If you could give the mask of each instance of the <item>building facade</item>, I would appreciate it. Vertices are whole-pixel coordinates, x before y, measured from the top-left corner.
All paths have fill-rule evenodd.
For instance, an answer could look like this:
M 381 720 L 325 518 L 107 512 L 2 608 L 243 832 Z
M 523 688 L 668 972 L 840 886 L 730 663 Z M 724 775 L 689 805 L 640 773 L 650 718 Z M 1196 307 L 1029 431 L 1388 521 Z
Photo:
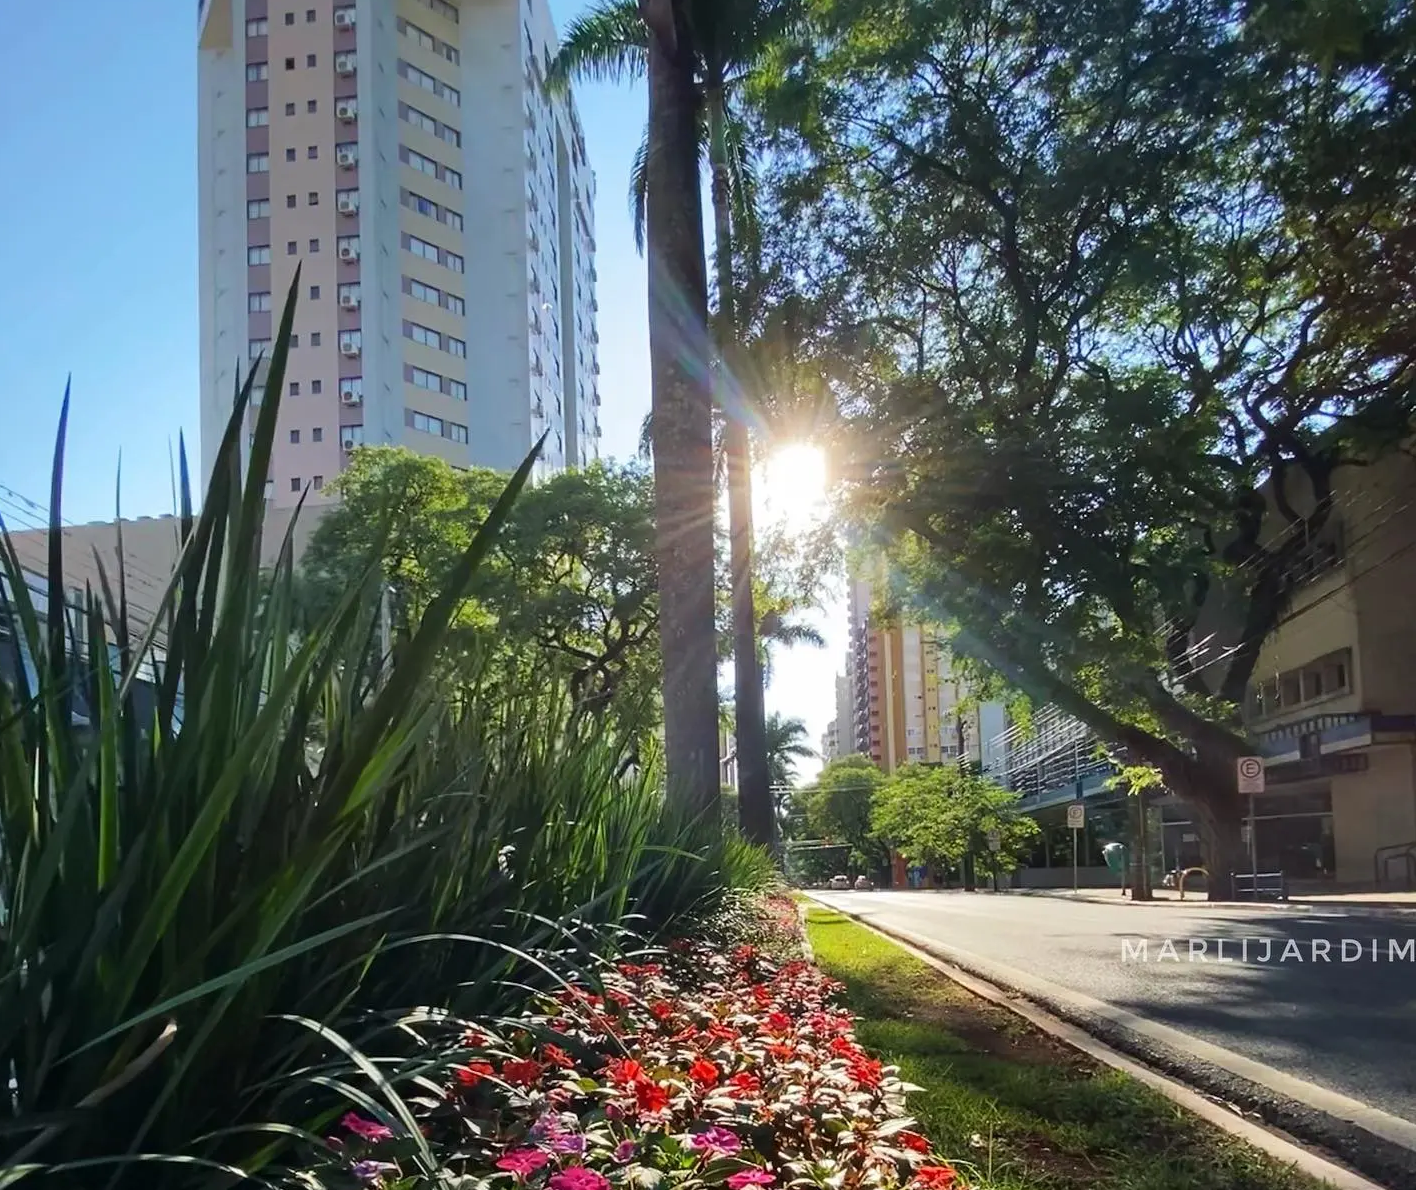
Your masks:
M 548 92 L 544 75 L 557 43 L 546 0 L 204 0 L 199 11 L 199 211 L 203 464 L 209 476 L 239 378 L 270 350 L 287 292 L 299 267 L 298 305 L 267 489 L 272 507 L 293 506 L 305 493 L 315 505 L 358 444 L 400 445 L 465 466 L 516 467 L 544 434 L 540 474 L 596 459 L 600 437 L 593 222 L 594 181 L 573 99 Z

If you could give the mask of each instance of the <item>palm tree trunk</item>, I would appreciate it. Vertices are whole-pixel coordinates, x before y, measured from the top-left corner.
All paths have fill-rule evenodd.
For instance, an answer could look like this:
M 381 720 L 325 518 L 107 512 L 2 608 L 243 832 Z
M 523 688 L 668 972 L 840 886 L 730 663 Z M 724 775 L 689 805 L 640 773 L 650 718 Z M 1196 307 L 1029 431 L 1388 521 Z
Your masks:
M 704 237 L 697 157 L 699 106 L 688 34 L 679 0 L 639 0 L 648 31 L 649 135 L 647 170 L 647 245 L 653 441 L 666 753 L 669 794 L 702 815 L 705 827 L 717 828 L 719 816 L 718 711 L 714 602 L 714 500 L 710 360 Z
M 707 94 L 718 301 L 717 337 L 720 363 L 717 371 L 718 401 L 725 414 L 724 447 L 728 483 L 731 603 L 734 668 L 740 828 L 747 840 L 769 847 L 773 841 L 773 808 L 770 786 L 763 681 L 758 653 L 759 642 L 752 584 L 752 514 L 750 438 L 742 398 L 734 392 L 737 337 L 732 249 L 733 243 L 727 151 L 725 98 L 722 85 L 711 85 Z

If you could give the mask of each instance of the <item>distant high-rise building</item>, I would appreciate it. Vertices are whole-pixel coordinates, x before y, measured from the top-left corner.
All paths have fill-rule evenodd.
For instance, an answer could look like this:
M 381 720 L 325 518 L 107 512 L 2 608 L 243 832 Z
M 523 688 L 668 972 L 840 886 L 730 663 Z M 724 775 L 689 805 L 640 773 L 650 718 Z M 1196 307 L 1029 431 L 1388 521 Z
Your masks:
M 462 466 L 516 467 L 544 433 L 540 473 L 595 460 L 600 437 L 593 222 L 594 181 L 572 98 L 549 93 L 543 79 L 557 39 L 545 0 L 202 0 L 199 10 L 199 130 L 202 458 L 208 475 L 229 416 L 237 376 L 269 350 L 297 264 L 301 269 L 295 327 L 267 487 L 272 506 L 293 505 L 307 489 L 315 503 L 359 444 L 399 444 Z

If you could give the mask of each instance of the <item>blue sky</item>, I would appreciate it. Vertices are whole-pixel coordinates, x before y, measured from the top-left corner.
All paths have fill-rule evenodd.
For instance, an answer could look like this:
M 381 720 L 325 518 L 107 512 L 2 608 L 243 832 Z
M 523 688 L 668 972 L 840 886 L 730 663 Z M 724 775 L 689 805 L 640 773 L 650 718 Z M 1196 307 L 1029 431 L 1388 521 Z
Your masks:
M 0 445 L 0 483 L 36 501 L 47 502 L 52 445 L 67 375 L 73 385 L 64 503 L 65 518 L 75 522 L 111 518 L 120 457 L 124 515 L 153 515 L 172 510 L 171 477 L 179 433 L 187 434 L 188 456 L 197 467 L 198 405 L 195 102 L 195 5 L 149 0 L 102 5 L 88 0 L 52 0 L 30 8 L 0 43 L 0 161 Z M 625 184 L 646 112 L 643 87 L 583 89 L 578 98 L 598 184 L 597 217 L 604 453 L 622 458 L 632 454 L 649 404 L 645 273 L 633 244 Z M 815 738 L 832 714 L 827 693 L 835 647 L 826 655 L 802 651 L 780 661 L 768 704 L 808 719 Z M 584 8 L 583 0 L 549 0 L 558 28 Z M 0 490 L 0 511 L 12 525 L 25 519 Z

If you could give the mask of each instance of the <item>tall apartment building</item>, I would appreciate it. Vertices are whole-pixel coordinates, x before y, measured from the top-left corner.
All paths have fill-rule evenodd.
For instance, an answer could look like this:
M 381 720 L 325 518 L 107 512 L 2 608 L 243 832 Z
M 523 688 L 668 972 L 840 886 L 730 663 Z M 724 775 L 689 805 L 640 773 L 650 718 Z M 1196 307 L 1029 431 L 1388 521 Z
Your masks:
M 239 373 L 269 348 L 297 265 L 301 267 L 299 302 L 268 486 L 272 507 L 292 506 L 308 487 L 313 502 L 359 444 L 401 445 L 463 465 L 515 468 L 545 433 L 540 474 L 594 460 L 600 438 L 593 223 L 594 182 L 573 100 L 548 93 L 543 78 L 557 38 L 544 0 L 199 0 L 200 277 L 203 465 L 209 475 Z

